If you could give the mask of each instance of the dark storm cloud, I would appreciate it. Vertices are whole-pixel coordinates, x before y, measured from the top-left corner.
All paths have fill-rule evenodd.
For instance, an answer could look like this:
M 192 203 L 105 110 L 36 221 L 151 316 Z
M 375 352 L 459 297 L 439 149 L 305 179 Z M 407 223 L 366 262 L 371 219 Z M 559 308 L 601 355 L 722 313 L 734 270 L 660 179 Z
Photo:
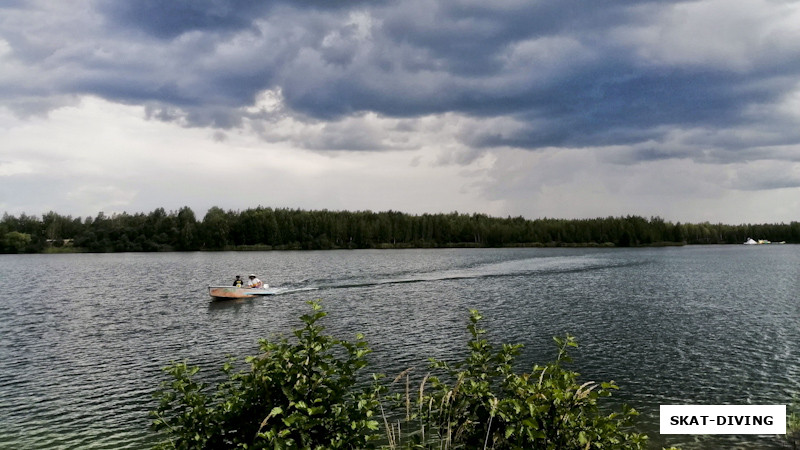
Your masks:
M 92 2 L 100 23 L 86 22 L 85 29 L 51 37 L 68 41 L 43 43 L 49 36 L 33 36 L 7 22 L 1 30 L 16 59 L 26 65 L 33 78 L 15 92 L 26 92 L 27 104 L 41 106 L 41 97 L 87 93 L 126 103 L 146 105 L 151 118 L 182 121 L 191 126 L 237 127 L 262 90 L 280 91 L 287 110 L 311 120 L 337 120 L 371 111 L 384 116 L 409 118 L 451 112 L 478 118 L 505 117 L 519 125 L 511 131 L 467 130 L 460 135 L 465 144 L 478 148 L 509 146 L 530 149 L 552 146 L 609 146 L 664 141 L 672 128 L 732 129 L 741 126 L 764 128 L 782 118 L 769 114 L 760 119 L 748 114 L 755 106 L 776 104 L 794 88 L 800 71 L 800 49 L 779 35 L 774 46 L 765 45 L 740 52 L 747 61 L 739 66 L 685 56 L 695 48 L 644 48 L 628 33 L 651 29 L 660 34 L 672 8 L 703 2 L 453 1 L 408 0 L 399 2 L 255 1 L 119 1 Z M 644 159 L 681 154 L 660 149 L 636 153 Z M 797 135 L 769 138 L 769 142 L 797 144 Z M 0 88 L 0 94 L 13 106 L 16 93 Z M 705 139 L 717 146 L 727 138 L 713 133 Z M 332 141 L 331 148 L 342 149 L 346 139 Z M 365 148 L 372 139 L 357 140 Z M 746 145 L 760 144 L 752 137 Z M 697 47 L 708 45 L 698 38 Z
M 338 9 L 356 6 L 364 2 L 351 0 L 347 2 L 316 0 L 205 0 L 201 1 L 191 0 L 142 0 L 132 1 L 100 0 L 97 4 L 99 10 L 115 25 L 137 29 L 161 39 L 171 39 L 189 31 L 210 32 L 232 32 L 252 27 L 254 21 L 268 14 L 274 7 L 286 4 L 299 8 L 326 9 Z
M 254 19 L 269 10 L 269 2 L 264 2 L 249 0 L 219 0 L 203 1 L 181 0 L 166 1 L 156 0 L 140 0 L 131 2 L 122 1 L 103 1 L 98 4 L 99 8 L 114 24 L 136 28 L 159 38 L 173 38 L 189 31 L 233 31 L 250 26 Z
M 700 125 L 715 128 L 746 122 L 750 120 L 742 115 L 742 106 L 754 103 L 772 100 L 783 91 L 766 88 L 755 89 L 746 87 L 749 79 L 728 74 L 685 71 L 636 71 L 621 64 L 595 67 L 593 72 L 579 74 L 576 78 L 554 80 L 552 85 L 533 87 L 515 102 L 516 111 L 511 112 L 530 125 L 511 136 L 485 134 L 471 138 L 470 144 L 479 147 L 512 146 L 524 148 L 554 146 L 599 146 L 631 144 L 649 139 L 662 139 L 669 126 L 691 127 Z M 493 113 L 494 111 L 481 111 L 481 105 L 475 105 L 474 113 Z

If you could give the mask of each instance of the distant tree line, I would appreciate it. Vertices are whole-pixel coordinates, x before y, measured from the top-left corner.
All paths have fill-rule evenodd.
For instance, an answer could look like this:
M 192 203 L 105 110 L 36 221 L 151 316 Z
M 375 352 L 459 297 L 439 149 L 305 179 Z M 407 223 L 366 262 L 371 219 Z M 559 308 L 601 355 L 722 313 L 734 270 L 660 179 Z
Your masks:
M 635 216 L 567 220 L 546 218 L 531 220 L 520 217 L 497 218 L 482 214 L 463 214 L 459 213 L 411 215 L 399 212 L 342 211 L 259 208 L 235 211 L 212 207 L 200 221 L 189 207 L 167 212 L 162 207 L 148 213 L 106 215 L 101 212 L 95 217 L 75 218 L 50 212 L 39 217 L 23 214 L 17 217 L 5 213 L 0 224 L 0 253 L 29 253 L 67 251 L 117 252 L 191 251 L 200 250 L 388 248 L 543 246 L 636 246 L 702 244 L 739 244 L 750 238 L 800 244 L 800 223 L 743 225 L 672 223 L 657 217 L 646 218 Z

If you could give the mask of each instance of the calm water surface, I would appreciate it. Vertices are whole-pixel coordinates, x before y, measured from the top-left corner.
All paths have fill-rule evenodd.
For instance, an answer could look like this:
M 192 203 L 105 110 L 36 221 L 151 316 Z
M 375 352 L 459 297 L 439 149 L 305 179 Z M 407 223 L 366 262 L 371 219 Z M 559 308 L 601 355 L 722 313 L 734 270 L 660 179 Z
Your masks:
M 523 365 L 551 360 L 555 353 L 551 336 L 569 333 L 580 339 L 574 367 L 588 380 L 614 380 L 622 387 L 614 398 L 643 412 L 639 422 L 649 433 L 655 449 L 667 444 L 686 448 L 782 448 L 782 439 L 774 436 L 659 436 L 658 404 L 785 404 L 800 388 L 800 247 L 791 245 L 629 249 L 500 249 L 215 253 L 35 255 L 0 255 L 0 449 L 93 449 L 146 448 L 153 443 L 147 412 L 155 407 L 151 394 L 164 377 L 159 369 L 170 361 L 187 359 L 213 373 L 228 355 L 244 356 L 256 353 L 258 338 L 284 335 L 299 325 L 298 316 L 308 311 L 305 301 L 320 298 L 330 314 L 325 323 L 331 333 L 347 339 L 363 331 L 374 350 L 371 370 L 392 374 L 413 366 L 423 373 L 427 357 L 454 358 L 464 353 L 469 307 L 481 310 L 492 340 L 525 344 Z M 211 303 L 204 286 L 229 283 L 234 275 L 253 272 L 282 291 L 281 295 L 260 299 Z

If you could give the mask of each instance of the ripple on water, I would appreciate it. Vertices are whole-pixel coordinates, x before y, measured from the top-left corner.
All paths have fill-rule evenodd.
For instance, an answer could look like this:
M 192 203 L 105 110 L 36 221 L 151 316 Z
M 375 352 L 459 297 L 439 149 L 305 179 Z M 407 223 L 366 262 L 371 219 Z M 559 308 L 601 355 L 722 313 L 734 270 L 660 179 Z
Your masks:
M 372 370 L 394 375 L 411 366 L 420 378 L 427 370 L 427 357 L 454 360 L 466 353 L 468 309 L 480 309 L 491 340 L 525 344 L 519 365 L 524 368 L 553 359 L 555 350 L 550 337 L 570 332 L 580 340 L 574 367 L 588 379 L 615 380 L 622 388 L 612 401 L 626 401 L 644 413 L 640 420 L 656 446 L 678 444 L 687 449 L 779 447 L 780 439 L 760 437 L 662 437 L 658 435 L 658 404 L 783 403 L 799 386 L 800 334 L 796 292 L 800 292 L 799 259 L 796 246 L 777 246 L 756 252 L 736 247 L 691 247 L 676 249 L 526 249 L 213 253 L 85 255 L 0 255 L 0 289 L 5 293 L 0 304 L 0 448 L 31 449 L 144 448 L 156 438 L 149 430 L 148 411 L 155 407 L 152 392 L 164 378 L 160 368 L 173 360 L 187 360 L 204 368 L 204 376 L 212 378 L 228 354 L 242 357 L 257 352 L 257 338 L 288 335 L 308 308 L 304 301 L 321 298 L 329 315 L 324 322 L 329 332 L 347 339 L 362 331 L 374 352 L 369 356 Z M 209 303 L 205 285 L 227 283 L 232 274 L 256 272 L 283 293 L 272 298 L 220 303 Z M 34 288 L 18 281 L 30 279 L 39 282 Z

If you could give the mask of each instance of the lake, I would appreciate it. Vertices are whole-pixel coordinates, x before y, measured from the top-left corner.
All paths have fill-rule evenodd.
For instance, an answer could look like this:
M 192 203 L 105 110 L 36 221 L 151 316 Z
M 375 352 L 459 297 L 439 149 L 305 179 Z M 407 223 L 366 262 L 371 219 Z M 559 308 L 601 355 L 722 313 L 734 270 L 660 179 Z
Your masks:
M 479 309 L 492 342 L 524 343 L 523 366 L 550 361 L 556 353 L 551 337 L 570 333 L 580 340 L 573 367 L 587 380 L 614 381 L 621 387 L 612 400 L 627 403 L 643 413 L 638 420 L 656 447 L 680 444 L 684 449 L 741 448 L 782 448 L 781 436 L 659 436 L 657 407 L 661 404 L 786 404 L 800 389 L 800 247 L 793 245 L 736 246 L 630 249 L 459 249 L 119 254 L 0 255 L 0 449 L 145 449 L 154 442 L 148 412 L 155 407 L 152 393 L 165 378 L 160 369 L 172 360 L 185 360 L 213 373 L 230 354 L 240 357 L 257 353 L 257 338 L 285 335 L 300 324 L 298 317 L 309 311 L 306 301 L 320 298 L 329 315 L 323 322 L 331 334 L 350 339 L 362 331 L 374 352 L 368 370 L 393 375 L 411 366 L 424 375 L 427 358 L 454 359 L 465 353 L 469 308 Z M 211 303 L 206 290 L 208 284 L 229 284 L 235 275 L 253 273 L 282 292 L 272 297 Z

